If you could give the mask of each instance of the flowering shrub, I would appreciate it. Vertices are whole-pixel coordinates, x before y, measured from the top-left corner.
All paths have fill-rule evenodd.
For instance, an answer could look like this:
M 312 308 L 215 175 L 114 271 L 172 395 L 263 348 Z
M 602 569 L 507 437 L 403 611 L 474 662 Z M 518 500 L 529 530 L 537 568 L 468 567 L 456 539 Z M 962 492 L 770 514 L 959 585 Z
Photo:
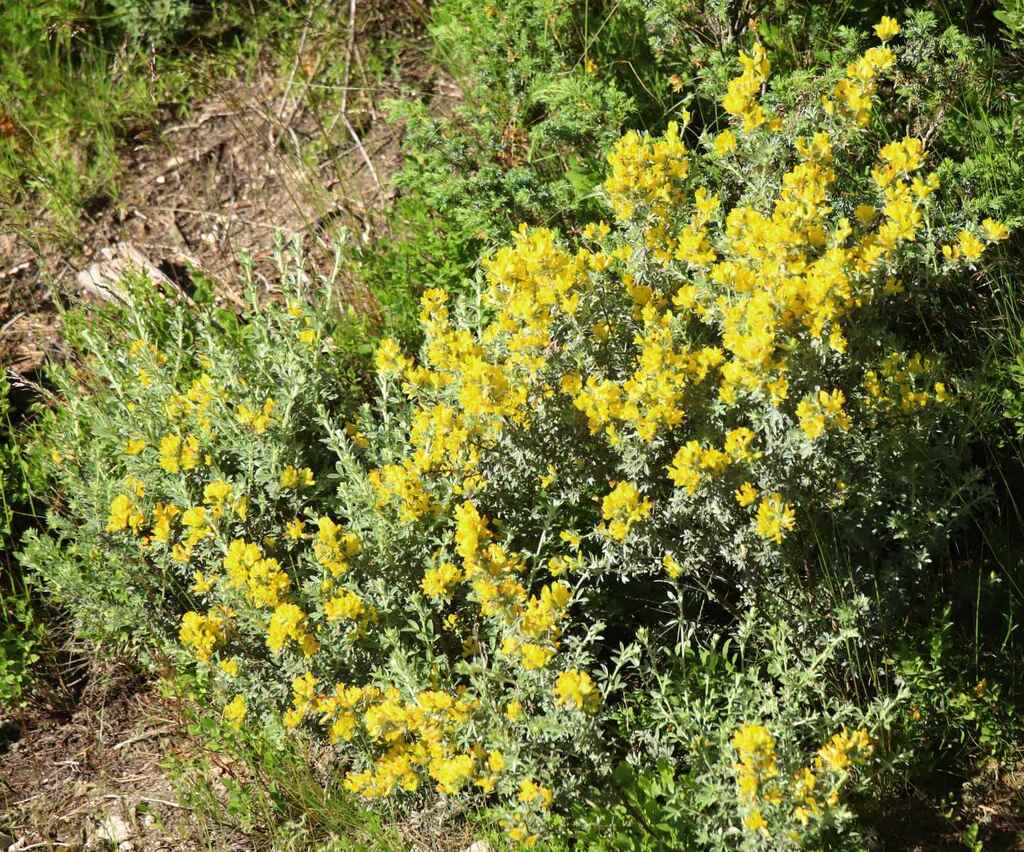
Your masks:
M 284 282 L 286 306 L 255 302 L 244 326 L 215 313 L 191 326 L 183 308 L 157 322 L 138 304 L 128 318 L 132 339 L 94 332 L 82 338 L 94 359 L 59 379 L 71 403 L 55 424 L 54 475 L 72 501 L 53 538 L 35 538 L 25 557 L 82 619 L 107 632 L 120 626 L 171 639 L 224 693 L 229 724 L 318 731 L 344 755 L 347 790 L 368 798 L 435 793 L 491 805 L 511 839 L 533 846 L 593 775 L 607 772 L 626 746 L 606 736 L 613 715 L 652 698 L 672 703 L 656 671 L 685 623 L 699 633 L 752 609 L 788 626 L 801 653 L 830 632 L 838 604 L 871 590 L 867 627 L 926 586 L 930 546 L 957 518 L 949 484 L 965 477 L 944 436 L 957 420 L 955 385 L 936 356 L 918 352 L 900 332 L 921 290 L 976 263 L 987 245 L 1007 236 L 1001 222 L 944 221 L 930 206 L 938 183 L 920 139 L 876 140 L 867 129 L 893 53 L 885 44 L 870 48 L 803 110 L 783 113 L 764 95 L 770 61 L 755 43 L 721 101 L 733 127 L 688 148 L 686 115 L 659 137 L 629 132 L 611 150 L 605 190 L 615 222 L 591 225 L 574 248 L 549 229 L 524 229 L 486 261 L 477 296 L 455 300 L 437 288 L 423 294 L 420 317 L 425 343 L 417 360 L 386 339 L 376 351 L 379 395 L 356 414 L 337 393 L 338 341 L 297 282 Z M 775 733 L 753 716 L 724 731 L 713 772 L 733 778 L 720 817 L 753 848 L 778 836 L 797 844 L 807 823 L 839 823 L 841 793 L 855 764 L 868 762 L 873 746 L 869 730 L 818 725 L 779 758 Z M 810 565 L 835 540 L 843 545 L 847 576 Z M 640 626 L 656 637 L 649 669 L 629 666 Z M 887 43 L 900 29 L 886 18 L 875 31 Z M 78 382 L 92 383 L 94 397 L 75 392 Z
M 668 848 L 823 849 L 864 849 L 867 845 L 845 800 L 851 794 L 878 796 L 880 775 L 874 754 L 881 742 L 867 732 L 891 732 L 907 691 L 898 689 L 862 702 L 851 702 L 833 680 L 843 669 L 844 650 L 862 641 L 855 624 L 867 602 L 862 600 L 835 613 L 839 627 L 812 647 L 804 647 L 786 623 L 769 624 L 753 610 L 728 633 L 697 638 L 689 628 L 672 654 L 663 654 L 647 630 L 638 631 L 638 650 L 622 661 L 628 680 L 654 685 L 614 712 L 617 736 L 632 747 L 595 806 L 576 808 L 574 816 L 581 829 L 581 848 L 600 850 L 651 850 Z

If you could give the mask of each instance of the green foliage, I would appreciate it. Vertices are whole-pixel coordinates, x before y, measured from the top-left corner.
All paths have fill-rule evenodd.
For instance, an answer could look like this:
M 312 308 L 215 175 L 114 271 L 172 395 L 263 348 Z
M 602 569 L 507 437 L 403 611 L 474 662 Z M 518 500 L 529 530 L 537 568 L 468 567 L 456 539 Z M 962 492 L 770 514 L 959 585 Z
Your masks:
M 0 376 L 0 677 L 0 707 L 18 706 L 23 701 L 33 676 L 33 665 L 38 661 L 41 644 L 45 636 L 45 629 L 35 610 L 35 603 L 17 565 L 10 556 L 20 541 L 21 532 L 33 517 L 33 494 L 39 492 L 39 472 L 35 462 L 26 452 L 12 418 L 9 383 L 6 376 Z
M 670 104 L 666 80 L 651 64 L 640 17 L 617 4 L 584 0 L 525 0 L 493 5 L 459 0 L 445 0 L 434 6 L 432 31 L 439 59 L 463 91 L 453 104 L 392 103 L 392 119 L 405 122 L 404 163 L 395 180 L 400 192 L 392 216 L 394 235 L 361 255 L 362 274 L 388 310 L 391 335 L 416 342 L 416 300 L 428 285 L 462 292 L 482 250 L 501 241 L 521 222 L 576 228 L 601 215 L 595 191 L 602 177 L 604 151 L 626 126 L 662 119 Z
M 364 807 L 341 788 L 339 776 L 321 747 L 299 739 L 273 740 L 253 731 L 238 731 L 203 707 L 211 696 L 201 678 L 179 676 L 172 682 L 164 682 L 163 689 L 180 701 L 192 747 L 167 756 L 162 763 L 182 805 L 189 809 L 190 835 L 201 837 L 209 848 L 221 848 L 241 835 L 256 849 L 283 849 L 362 850 L 373 852 L 406 848 L 396 833 L 384 828 L 380 817 Z M 229 772 L 216 770 L 229 765 Z
M 18 707 L 23 701 L 34 676 L 33 666 L 40 658 L 39 649 L 45 637 L 45 625 L 37 620 L 32 600 L 24 588 L 13 591 L 6 590 L 0 591 L 0 708 Z
M 738 797 L 735 732 L 754 719 L 773 734 L 775 756 L 782 779 L 801 777 L 804 766 L 820 773 L 821 747 L 839 731 L 866 726 L 885 738 L 909 692 L 902 688 L 859 705 L 845 698 L 835 684 L 847 677 L 846 649 L 859 643 L 857 608 L 851 607 L 839 614 L 840 630 L 822 638 L 815 649 L 800 649 L 785 624 L 771 625 L 752 612 L 734 636 L 686 637 L 667 658 L 653 649 L 633 662 L 641 672 L 660 660 L 656 671 L 647 671 L 641 680 L 659 684 L 643 699 L 623 708 L 618 715 L 618 735 L 632 746 L 628 763 L 621 764 L 598 796 L 599 803 L 578 813 L 583 848 L 606 850 L 654 850 L 672 848 L 732 849 L 739 840 L 732 825 Z M 848 807 L 837 806 L 821 819 L 791 822 L 787 830 L 773 825 L 772 834 L 803 848 L 860 849 L 864 844 Z M 867 760 L 873 767 L 857 774 L 852 769 L 834 782 L 847 795 L 870 788 L 877 796 L 878 765 L 890 756 L 880 754 Z M 780 789 L 782 808 L 807 803 Z M 740 848 L 759 848 L 754 837 L 747 837 Z
M 955 640 L 949 607 L 917 636 L 896 645 L 890 664 L 893 675 L 906 686 L 914 700 L 905 710 L 899 734 L 903 739 L 904 754 L 911 763 L 906 771 L 918 777 L 926 777 L 942 766 L 960 766 L 989 757 L 1000 761 L 1011 759 L 1019 745 L 1020 730 L 1017 720 L 1016 696 L 1004 694 L 1005 688 L 1015 686 L 999 669 L 999 659 L 1014 652 L 1014 645 L 1007 643 L 982 667 L 963 649 L 971 647 Z M 931 745 L 927 751 L 913 748 L 915 743 L 924 741 Z
M 1020 51 L 1024 49 L 1024 4 L 1019 0 L 999 0 L 993 13 L 994 17 L 1004 28 L 1003 36 L 1011 49 Z
M 128 280 L 131 308 L 109 307 L 91 315 L 69 314 L 64 322 L 67 339 L 92 357 L 82 365 L 54 367 L 49 378 L 66 403 L 45 412 L 36 429 L 55 450 L 48 464 L 52 485 L 68 501 L 62 513 L 50 513 L 48 533 L 29 532 L 22 564 L 38 571 L 57 600 L 70 606 L 81 632 L 95 639 L 134 638 L 158 639 L 176 633 L 178 614 L 191 605 L 190 572 L 153 569 L 142 551 L 111 549 L 104 527 L 120 467 L 110 468 L 110 459 L 125 455 L 123 434 L 145 441 L 150 453 L 156 453 L 163 435 L 179 430 L 162 426 L 165 400 L 172 397 L 190 411 L 189 395 L 210 404 L 202 385 L 213 375 L 220 387 L 231 388 L 237 402 L 229 406 L 218 399 L 218 425 L 230 426 L 231 448 L 206 445 L 204 453 L 230 452 L 222 462 L 224 472 L 243 472 L 268 491 L 265 496 L 251 495 L 255 514 L 282 497 L 275 477 L 282 460 L 326 474 L 330 460 L 316 432 L 317 417 L 351 411 L 362 399 L 360 363 L 366 361 L 365 323 L 351 314 L 325 310 L 312 317 L 296 301 L 293 306 L 300 320 L 267 303 L 251 288 L 250 316 L 241 318 L 200 297 L 196 310 L 172 302 L 144 279 Z M 276 402 L 272 428 L 263 428 L 255 435 L 236 419 L 236 406 L 246 403 L 260 412 L 267 398 Z M 292 260 L 282 271 L 289 292 L 298 293 L 297 281 L 307 274 Z M 127 359 L 122 350 L 132 339 L 146 341 Z M 81 529 L 71 518 L 92 516 L 92 523 Z M 139 383 L 161 376 L 157 387 Z M 68 443 L 52 444 L 56 435 L 64 435 Z M 315 336 L 314 342 L 305 343 L 305 331 Z

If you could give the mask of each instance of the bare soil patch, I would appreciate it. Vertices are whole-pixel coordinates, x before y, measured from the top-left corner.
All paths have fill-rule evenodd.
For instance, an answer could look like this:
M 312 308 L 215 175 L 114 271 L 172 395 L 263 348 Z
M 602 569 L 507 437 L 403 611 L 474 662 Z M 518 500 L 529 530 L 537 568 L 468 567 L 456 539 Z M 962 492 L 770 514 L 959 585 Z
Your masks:
M 177 803 L 175 793 L 159 767 L 168 752 L 190 747 L 177 707 L 148 690 L 138 673 L 118 671 L 102 690 L 86 690 L 79 704 L 66 719 L 42 711 L 4 722 L 2 729 L 5 746 L 0 768 L 0 847 L 14 851 L 35 848 L 150 850 L 192 848 L 183 840 L 189 814 Z

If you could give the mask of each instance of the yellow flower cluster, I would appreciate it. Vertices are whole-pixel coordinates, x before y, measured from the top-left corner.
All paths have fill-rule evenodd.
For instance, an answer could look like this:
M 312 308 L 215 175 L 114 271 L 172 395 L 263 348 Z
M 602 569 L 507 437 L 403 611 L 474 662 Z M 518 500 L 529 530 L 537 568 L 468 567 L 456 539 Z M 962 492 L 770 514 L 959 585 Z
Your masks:
M 224 706 L 222 713 L 225 720 L 229 725 L 237 730 L 241 728 L 247 713 L 247 705 L 243 695 L 237 694 L 233 699 Z
M 307 467 L 300 469 L 288 464 L 281 473 L 279 477 L 279 484 L 284 489 L 294 489 L 296 490 L 310 487 L 316 483 L 311 469 Z
M 868 124 L 874 97 L 877 91 L 877 79 L 880 74 L 892 67 L 895 61 L 895 56 L 890 48 L 884 47 L 874 47 L 865 52 L 861 57 L 849 64 L 846 70 L 846 76 L 837 83 L 833 92 L 836 102 L 824 95 L 822 101 L 826 113 L 832 114 L 838 111 L 852 118 L 857 124 L 864 126 Z M 878 33 L 884 42 L 889 39 Z
M 154 520 L 150 538 L 155 542 L 166 543 L 170 540 L 172 529 L 171 525 L 173 520 L 181 511 L 177 505 L 157 502 L 153 508 Z
M 324 602 L 324 615 L 331 620 L 342 620 L 357 621 L 367 616 L 370 611 L 362 599 L 354 592 L 347 590 L 342 590 Z
M 204 373 L 196 378 L 185 393 L 169 395 L 164 404 L 164 411 L 167 418 L 171 423 L 184 424 L 188 419 L 196 424 L 203 435 L 210 435 L 213 427 L 209 409 L 221 396 L 216 389 L 210 376 Z
M 729 82 L 727 92 L 722 104 L 726 112 L 742 121 L 743 132 L 750 133 L 766 122 L 766 115 L 758 99 L 762 85 L 766 82 L 770 69 L 770 65 L 762 43 L 756 42 L 750 54 L 740 51 L 739 59 L 743 69 L 743 73 Z
M 747 724 L 741 727 L 731 739 L 739 760 L 734 766 L 744 826 L 748 831 L 768 834 L 769 829 L 789 829 L 788 834 L 795 837 L 812 821 L 824 818 L 829 810 L 838 806 L 841 792 L 853 767 L 866 761 L 874 751 L 866 730 L 840 731 L 818 750 L 811 767 L 802 767 L 787 780 L 782 775 L 777 764 L 775 739 L 764 726 Z
M 911 355 L 901 352 L 894 352 L 887 356 L 877 370 L 869 370 L 864 373 L 863 386 L 867 396 L 866 403 L 869 409 L 878 411 L 912 413 L 933 404 L 947 404 L 953 398 L 944 383 L 933 380 L 938 368 L 936 360 L 917 353 Z
M 689 175 L 689 156 L 680 135 L 681 129 L 676 122 L 670 122 L 663 138 L 657 140 L 630 130 L 618 143 L 608 158 L 611 172 L 604 185 L 616 217 L 620 221 L 629 221 L 636 211 L 638 201 L 648 206 L 657 217 L 667 218 L 675 207 L 680 206 L 685 198 L 681 182 Z
M 766 495 L 762 498 L 758 508 L 756 526 L 757 534 L 765 539 L 780 543 L 785 533 L 793 529 L 795 525 L 795 513 L 793 507 L 789 504 L 784 502 L 782 495 L 776 492 Z
M 960 230 L 955 244 L 942 246 L 943 257 L 950 263 L 974 263 L 980 258 L 987 245 L 1007 239 L 1009 235 L 1007 225 L 987 217 L 981 224 L 981 229 L 985 242 L 969 230 Z
M 327 569 L 332 576 L 337 577 L 345 573 L 349 567 L 349 560 L 361 552 L 362 544 L 357 534 L 347 531 L 325 515 L 316 520 L 318 531 L 314 540 L 313 549 L 315 557 L 320 564 Z
M 427 569 L 421 583 L 424 594 L 433 599 L 445 599 L 451 596 L 454 585 L 462 579 L 462 574 L 458 567 L 450 562 L 445 562 L 434 568 Z
M 187 612 L 183 617 L 178 637 L 184 646 L 191 649 L 195 657 L 200 661 L 205 663 L 209 662 L 215 645 L 224 638 L 225 621 L 221 614 L 212 612 L 206 615 L 194 612 Z
M 175 474 L 181 471 L 190 471 L 195 469 L 199 462 L 199 441 L 194 435 L 189 435 L 183 440 L 179 435 L 168 434 L 161 439 L 159 449 L 160 456 L 159 461 L 159 466 L 169 473 Z
M 188 534 L 172 547 L 171 555 L 175 561 L 183 563 L 188 562 L 196 545 L 204 539 L 213 535 L 213 531 L 207 524 L 207 511 L 205 506 L 192 506 L 181 512 L 181 522 Z
M 106 532 L 119 532 L 129 528 L 134 533 L 138 532 L 145 521 L 145 517 L 127 495 L 119 494 L 112 501 L 110 505 L 108 521 L 106 528 Z
M 800 427 L 810 440 L 815 440 L 823 434 L 828 426 L 844 430 L 849 430 L 853 422 L 844 409 L 845 395 L 839 388 L 830 392 L 819 390 L 817 394 L 805 396 L 797 405 L 796 414 L 799 420 Z
M 703 446 L 696 441 L 689 441 L 678 450 L 671 464 L 667 468 L 670 480 L 678 487 L 684 488 L 691 495 L 697 491 L 705 475 L 716 475 L 722 473 L 733 460 L 733 455 L 726 451 L 719 450 L 713 447 Z M 742 456 L 747 454 L 747 447 L 754 434 L 743 427 L 739 432 L 743 433 L 745 443 L 740 446 L 734 437 L 732 442 L 735 447 L 736 453 Z
M 275 405 L 274 399 L 269 398 L 256 410 L 246 403 L 241 403 L 236 407 L 235 416 L 239 423 L 251 427 L 258 436 L 264 434 L 273 421 L 272 415 Z
M 244 589 L 248 600 L 254 606 L 275 609 L 289 591 L 291 583 L 289 577 L 281 568 L 277 560 L 273 558 L 266 558 L 257 544 L 240 539 L 233 539 L 222 562 L 227 573 L 230 588 Z
M 312 673 L 308 672 L 294 678 L 292 682 L 292 707 L 283 714 L 282 721 L 285 728 L 296 728 L 309 710 L 313 709 L 316 702 L 317 696 L 315 689 L 318 680 Z
M 388 796 L 397 789 L 413 791 L 419 788 L 424 774 L 434 781 L 439 792 L 454 796 L 470 781 L 487 793 L 493 789 L 499 775 L 505 768 L 505 761 L 500 752 L 493 750 L 488 754 L 482 744 L 463 752 L 452 745 L 456 734 L 468 724 L 480 704 L 475 700 L 456 698 L 440 691 L 424 691 L 410 701 L 403 701 L 400 692 L 393 687 L 386 690 L 352 688 L 340 684 L 333 695 L 319 702 L 318 706 L 324 717 L 335 717 L 333 732 L 346 741 L 352 737 L 360 724 L 367 737 L 383 749 L 370 770 L 349 773 L 344 782 L 346 789 L 367 797 Z
M 413 522 L 427 514 L 432 509 L 432 502 L 422 483 L 421 474 L 413 459 L 407 459 L 401 464 L 390 464 L 370 472 L 370 481 L 378 495 L 377 507 L 382 508 L 397 500 L 399 505 L 399 517 L 404 521 Z
M 555 687 L 555 697 L 558 704 L 571 708 L 588 712 L 595 712 L 600 703 L 600 695 L 595 684 L 589 674 L 574 670 L 570 670 L 562 673 L 558 676 Z
M 650 500 L 642 499 L 635 484 L 628 482 L 621 482 L 603 499 L 602 506 L 603 517 L 608 522 L 608 532 L 611 537 L 620 541 L 625 539 L 634 524 L 643 520 L 651 514 L 652 504 Z
M 294 641 L 304 655 L 308 657 L 315 653 L 319 649 L 319 644 L 315 638 L 307 629 L 307 616 L 296 604 L 289 602 L 284 602 L 277 605 L 272 613 L 267 630 L 266 645 L 272 652 L 280 652 L 289 640 Z

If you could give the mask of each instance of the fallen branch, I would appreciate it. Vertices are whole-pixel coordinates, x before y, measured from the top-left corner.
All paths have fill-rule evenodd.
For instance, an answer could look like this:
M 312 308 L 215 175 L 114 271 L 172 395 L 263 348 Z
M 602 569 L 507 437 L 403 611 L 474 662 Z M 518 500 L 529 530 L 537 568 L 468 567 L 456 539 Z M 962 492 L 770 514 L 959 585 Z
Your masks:
M 152 738 L 168 734 L 172 732 L 173 728 L 162 728 L 151 730 L 125 740 L 113 746 L 112 749 L 117 750 L 142 741 Z

